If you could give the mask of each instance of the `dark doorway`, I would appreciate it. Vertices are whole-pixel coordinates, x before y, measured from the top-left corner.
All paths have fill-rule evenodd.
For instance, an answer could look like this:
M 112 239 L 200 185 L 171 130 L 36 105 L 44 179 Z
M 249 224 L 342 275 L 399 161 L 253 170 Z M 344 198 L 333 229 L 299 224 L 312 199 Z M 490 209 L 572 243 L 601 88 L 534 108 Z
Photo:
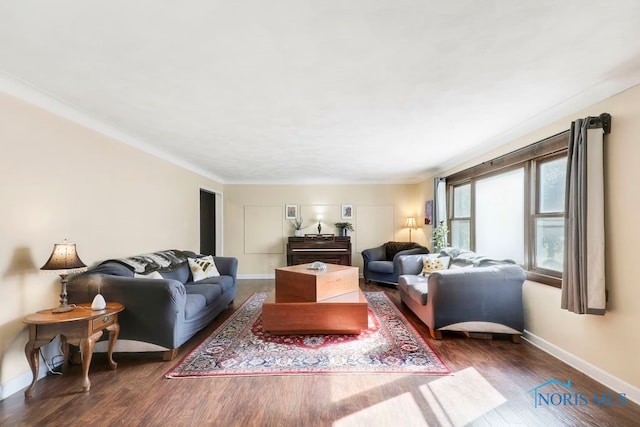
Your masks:
M 216 255 L 216 197 L 215 193 L 210 192 L 200 189 L 200 253 L 206 255 Z

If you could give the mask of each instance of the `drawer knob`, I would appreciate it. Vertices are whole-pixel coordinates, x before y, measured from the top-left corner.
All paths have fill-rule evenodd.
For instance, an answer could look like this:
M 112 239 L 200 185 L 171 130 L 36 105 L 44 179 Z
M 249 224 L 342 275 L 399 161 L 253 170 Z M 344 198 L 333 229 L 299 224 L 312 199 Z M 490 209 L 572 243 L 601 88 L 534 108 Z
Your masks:
M 110 316 L 109 315 L 105 315 L 107 316 L 104 316 L 103 321 L 103 323 L 105 323 L 109 321 L 110 320 Z

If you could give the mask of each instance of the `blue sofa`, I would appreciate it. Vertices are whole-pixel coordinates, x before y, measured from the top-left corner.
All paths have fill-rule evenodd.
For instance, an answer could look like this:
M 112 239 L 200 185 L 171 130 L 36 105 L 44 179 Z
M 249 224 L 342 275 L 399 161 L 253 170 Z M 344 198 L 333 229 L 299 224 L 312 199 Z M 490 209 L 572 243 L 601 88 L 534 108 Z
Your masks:
M 509 334 L 514 342 L 518 342 L 524 330 L 524 322 L 522 288 L 526 275 L 522 268 L 509 260 L 492 260 L 469 251 L 445 250 L 439 256 L 449 258 L 449 267 L 439 271 L 434 271 L 426 276 L 421 275 L 423 264 L 423 255 L 400 256 L 400 273 L 398 286 L 402 302 L 428 326 L 433 339 L 442 339 L 442 331 L 462 331 L 468 334 Z
M 191 251 L 168 250 L 132 257 L 105 261 L 83 273 L 71 277 L 67 286 L 69 303 L 90 303 L 99 290 L 106 300 L 123 303 L 126 309 L 119 315 L 120 333 L 115 352 L 133 352 L 162 351 L 166 360 L 174 359 L 181 345 L 207 325 L 234 300 L 237 290 L 237 259 L 232 257 L 212 257 L 220 275 L 194 282 L 187 259 L 202 257 Z M 162 278 L 144 278 L 148 274 L 158 271 Z
M 397 285 L 399 273 L 399 256 L 403 255 L 418 254 L 428 254 L 429 250 L 425 247 L 413 242 L 398 242 L 390 241 L 377 247 L 363 250 L 362 255 L 364 263 L 363 274 L 366 283 L 373 281 L 388 284 Z

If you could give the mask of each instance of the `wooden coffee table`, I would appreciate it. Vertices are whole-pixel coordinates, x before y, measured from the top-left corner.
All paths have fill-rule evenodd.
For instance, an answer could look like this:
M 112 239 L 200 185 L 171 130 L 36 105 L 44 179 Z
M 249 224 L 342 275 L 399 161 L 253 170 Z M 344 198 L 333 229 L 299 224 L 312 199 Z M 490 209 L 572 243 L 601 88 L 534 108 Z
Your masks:
M 330 264 L 326 264 L 327 269 L 323 271 L 308 269 L 310 263 L 276 269 L 275 289 L 262 304 L 263 330 L 272 334 L 357 334 L 368 327 L 368 302 L 359 288 L 357 267 Z

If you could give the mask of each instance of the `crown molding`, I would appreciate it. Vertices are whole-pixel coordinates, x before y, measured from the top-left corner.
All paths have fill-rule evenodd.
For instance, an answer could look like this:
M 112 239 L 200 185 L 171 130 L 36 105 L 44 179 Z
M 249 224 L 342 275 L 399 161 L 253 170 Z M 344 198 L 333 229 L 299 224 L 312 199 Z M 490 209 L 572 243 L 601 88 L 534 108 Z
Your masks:
M 146 153 L 167 161 L 182 168 L 222 184 L 226 183 L 223 178 L 183 160 L 176 158 L 172 155 L 138 138 L 132 136 L 96 118 L 89 113 L 74 105 L 52 94 L 46 92 L 24 81 L 0 71 L 0 90 L 14 97 L 43 109 L 68 120 L 140 150 Z

